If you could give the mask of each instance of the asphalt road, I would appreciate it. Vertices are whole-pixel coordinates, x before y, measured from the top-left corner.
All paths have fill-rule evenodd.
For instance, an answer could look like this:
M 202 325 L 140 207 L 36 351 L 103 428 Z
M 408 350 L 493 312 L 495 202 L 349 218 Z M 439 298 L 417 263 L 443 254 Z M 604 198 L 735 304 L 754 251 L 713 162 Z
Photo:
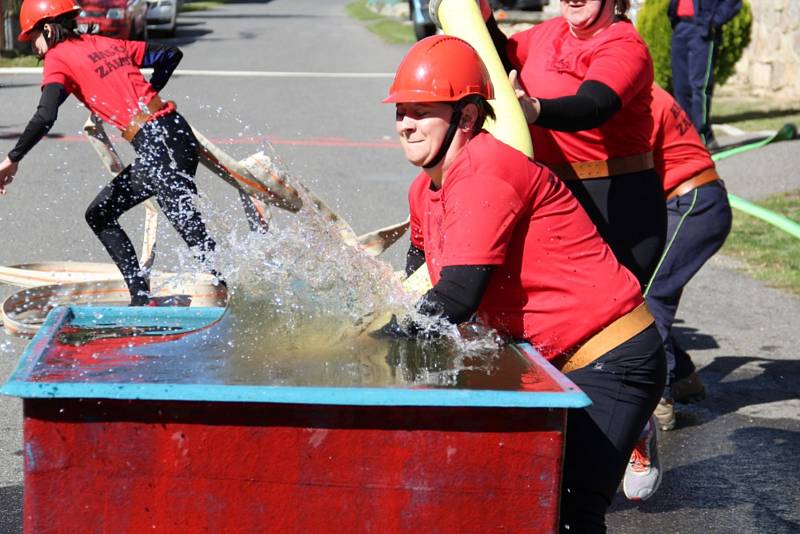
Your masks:
M 274 71 L 317 73 L 379 73 L 359 78 L 340 76 L 238 77 L 176 76 L 162 93 L 174 100 L 191 123 L 214 140 L 227 140 L 226 149 L 238 158 L 264 148 L 268 138 L 290 172 L 312 187 L 362 232 L 405 218 L 407 187 L 414 173 L 395 142 L 392 107 L 380 104 L 391 80 L 382 74 L 395 70 L 407 47 L 387 45 L 343 13 L 346 0 L 278 0 L 257 2 L 229 3 L 219 9 L 181 16 L 176 42 L 185 52 L 182 69 Z M 661 489 L 653 499 L 637 506 L 618 494 L 608 518 L 611 533 L 800 532 L 800 362 L 798 358 L 800 299 L 751 280 L 733 261 L 718 256 L 686 288 L 677 326 L 682 344 L 692 353 L 710 393 L 707 400 L 694 406 L 679 406 L 677 430 L 660 435 L 665 475 Z M 78 136 L 86 112 L 69 99 L 49 137 L 22 162 L 19 175 L 0 204 L 0 265 L 47 260 L 108 260 L 83 220 L 83 209 L 108 180 L 90 146 Z M 772 146 L 724 161 L 718 166 L 732 193 L 755 199 L 777 191 L 800 188 L 800 141 Z M 22 532 L 21 402 L 12 398 L 0 398 L 0 533 Z M 39 76 L 32 75 L 0 75 L 0 155 L 10 150 L 37 105 Z M 204 170 L 197 177 L 211 218 L 239 208 L 230 189 Z M 182 244 L 172 230 L 161 224 L 159 265 L 167 267 L 181 261 Z M 0 334 L 0 381 L 10 374 L 26 342 Z M 140 239 L 142 213 L 136 211 L 122 221 Z M 401 266 L 405 241 L 386 256 L 397 267 Z M 130 160 L 130 150 L 123 147 L 123 158 Z

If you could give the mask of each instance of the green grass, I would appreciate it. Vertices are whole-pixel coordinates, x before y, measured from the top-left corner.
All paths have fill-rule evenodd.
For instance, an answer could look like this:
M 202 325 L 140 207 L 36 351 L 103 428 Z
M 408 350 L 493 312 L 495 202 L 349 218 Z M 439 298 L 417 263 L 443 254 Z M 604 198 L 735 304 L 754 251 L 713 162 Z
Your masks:
M 0 68 L 21 67 L 37 67 L 42 66 L 40 62 L 34 55 L 22 55 L 12 58 L 4 57 L 0 57 Z
M 770 286 L 786 289 L 796 294 L 800 294 L 800 240 L 767 223 L 734 210 L 733 227 L 722 251 L 726 254 L 742 261 L 747 272 L 757 279 L 765 282 Z M 800 221 L 800 190 L 773 196 L 756 203 L 761 206 L 781 214 L 795 221 Z
M 711 122 L 715 124 L 725 123 L 746 131 L 777 130 L 785 123 L 790 122 L 800 125 L 800 104 L 795 101 L 782 101 L 766 98 L 758 98 L 738 96 L 718 96 L 713 99 Z
M 201 0 L 199 1 L 195 1 L 185 2 L 181 5 L 180 12 L 183 13 L 195 12 L 208 10 L 216 8 L 226 3 L 226 0 Z
M 355 0 L 346 5 L 346 12 L 352 18 L 367 22 L 367 29 L 377 35 L 387 43 L 392 44 L 413 44 L 416 40 L 413 28 L 409 22 L 400 21 L 396 19 L 378 14 L 367 8 L 367 0 Z
M 346 11 L 349 16 L 357 20 L 372 21 L 385 18 L 368 8 L 366 0 L 356 0 L 346 5 Z

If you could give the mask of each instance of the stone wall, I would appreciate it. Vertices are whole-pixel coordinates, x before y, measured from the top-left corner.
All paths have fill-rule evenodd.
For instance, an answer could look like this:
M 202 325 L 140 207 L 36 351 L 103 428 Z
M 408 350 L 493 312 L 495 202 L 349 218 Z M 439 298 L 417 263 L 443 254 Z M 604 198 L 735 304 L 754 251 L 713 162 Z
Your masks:
M 781 99 L 800 99 L 800 0 L 750 0 L 753 13 L 753 24 L 750 44 L 736 67 L 736 73 L 729 81 L 727 85 L 743 87 L 750 93 L 757 96 L 774 96 Z

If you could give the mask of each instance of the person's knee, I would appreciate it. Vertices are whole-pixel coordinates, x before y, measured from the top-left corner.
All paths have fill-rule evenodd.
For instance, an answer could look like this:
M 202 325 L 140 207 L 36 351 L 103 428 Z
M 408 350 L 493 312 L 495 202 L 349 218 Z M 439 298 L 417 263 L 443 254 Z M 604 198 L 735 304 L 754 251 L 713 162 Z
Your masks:
M 162 208 L 167 216 L 175 225 L 180 226 L 191 224 L 197 213 L 192 196 L 186 191 L 182 189 L 173 189 L 164 192 L 159 199 Z
M 107 227 L 114 222 L 113 218 L 109 216 L 103 208 L 102 204 L 96 204 L 92 203 L 86 210 L 84 216 L 87 223 L 91 229 L 97 233 Z

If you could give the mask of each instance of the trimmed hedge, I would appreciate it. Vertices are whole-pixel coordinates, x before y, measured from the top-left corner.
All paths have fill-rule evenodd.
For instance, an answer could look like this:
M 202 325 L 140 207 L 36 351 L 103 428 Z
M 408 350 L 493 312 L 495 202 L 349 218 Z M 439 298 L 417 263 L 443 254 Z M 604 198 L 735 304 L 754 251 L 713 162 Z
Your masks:
M 639 32 L 648 45 L 654 62 L 656 82 L 671 92 L 671 40 L 672 30 L 667 14 L 669 0 L 647 0 L 643 7 L 637 13 L 636 25 Z M 750 41 L 752 22 L 752 13 L 749 0 L 743 0 L 743 7 L 733 19 L 723 26 L 723 35 L 714 71 L 715 85 L 723 85 L 733 73 L 736 65 Z

